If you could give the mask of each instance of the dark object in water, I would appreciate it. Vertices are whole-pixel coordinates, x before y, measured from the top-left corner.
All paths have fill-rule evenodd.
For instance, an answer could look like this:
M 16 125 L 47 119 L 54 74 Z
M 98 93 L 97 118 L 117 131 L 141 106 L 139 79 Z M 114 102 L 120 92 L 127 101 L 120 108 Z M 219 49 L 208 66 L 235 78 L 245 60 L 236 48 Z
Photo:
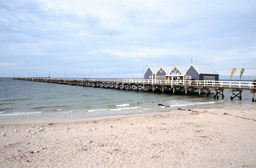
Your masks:
M 160 104 L 157 105 L 160 106 L 164 106 L 166 105 Z
M 183 108 L 178 108 L 178 110 L 186 110 Z

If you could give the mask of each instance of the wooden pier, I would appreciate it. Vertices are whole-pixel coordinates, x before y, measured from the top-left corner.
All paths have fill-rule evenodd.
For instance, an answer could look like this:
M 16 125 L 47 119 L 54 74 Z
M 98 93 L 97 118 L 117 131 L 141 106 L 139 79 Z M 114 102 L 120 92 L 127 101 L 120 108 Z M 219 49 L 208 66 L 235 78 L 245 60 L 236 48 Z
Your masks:
M 108 88 L 115 89 L 136 91 L 155 92 L 169 93 L 178 94 L 198 94 L 198 96 L 204 95 L 208 96 L 213 93 L 214 95 L 213 97 L 217 99 L 220 98 L 224 99 L 224 90 L 229 89 L 231 94 L 229 99 L 233 100 L 237 98 L 242 101 L 242 93 L 245 89 L 251 91 L 252 101 L 255 102 L 256 84 L 252 82 L 246 81 L 221 81 L 199 80 L 157 80 L 135 79 L 90 79 L 86 78 L 82 79 L 60 78 L 13 78 L 16 80 L 22 80 L 39 82 L 52 83 L 72 85 L 88 87 Z

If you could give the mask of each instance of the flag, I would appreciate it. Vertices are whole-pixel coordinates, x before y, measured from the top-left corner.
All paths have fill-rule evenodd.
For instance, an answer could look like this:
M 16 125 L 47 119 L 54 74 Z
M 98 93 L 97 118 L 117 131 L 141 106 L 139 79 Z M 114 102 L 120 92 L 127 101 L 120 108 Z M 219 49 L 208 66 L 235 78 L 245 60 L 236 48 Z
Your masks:
M 231 74 L 231 81 L 232 79 L 232 78 L 234 75 L 236 71 L 236 68 L 233 68 Z
M 241 79 L 241 78 L 245 70 L 243 67 L 240 72 L 240 81 Z

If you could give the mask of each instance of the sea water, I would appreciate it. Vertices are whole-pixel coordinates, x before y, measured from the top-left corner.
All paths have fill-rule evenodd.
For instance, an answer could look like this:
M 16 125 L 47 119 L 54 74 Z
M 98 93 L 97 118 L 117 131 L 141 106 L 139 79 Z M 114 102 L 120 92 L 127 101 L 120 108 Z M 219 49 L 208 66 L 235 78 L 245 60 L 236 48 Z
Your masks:
M 123 115 L 141 113 L 168 111 L 179 108 L 204 108 L 233 106 L 252 105 L 251 99 L 251 95 L 249 91 L 243 91 L 243 101 L 229 101 L 230 91 L 225 89 L 225 100 L 220 99 L 218 100 L 213 99 L 213 95 L 200 97 L 196 95 L 184 96 L 186 95 L 176 95 L 165 93 L 138 92 L 132 91 L 86 87 L 78 86 L 74 86 L 58 84 L 27 81 L 15 80 L 8 78 L 0 78 L 0 120 L 15 119 L 24 119 L 36 117 L 39 118 L 46 117 L 50 118 L 73 117 L 100 117 L 116 115 Z M 160 103 L 166 106 L 159 106 Z

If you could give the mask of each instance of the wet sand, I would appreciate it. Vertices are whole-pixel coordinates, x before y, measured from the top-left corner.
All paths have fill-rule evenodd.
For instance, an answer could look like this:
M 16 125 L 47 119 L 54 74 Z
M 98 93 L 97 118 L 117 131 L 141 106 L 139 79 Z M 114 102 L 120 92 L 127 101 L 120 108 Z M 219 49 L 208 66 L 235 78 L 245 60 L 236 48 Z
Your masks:
M 0 167 L 106 167 L 194 167 L 237 167 L 256 168 L 256 106 L 250 107 L 241 107 L 206 109 L 183 109 L 164 113 L 146 114 L 113 117 L 109 118 L 75 122 L 73 121 L 58 120 L 9 121 L 1 123 L 0 134 Z

